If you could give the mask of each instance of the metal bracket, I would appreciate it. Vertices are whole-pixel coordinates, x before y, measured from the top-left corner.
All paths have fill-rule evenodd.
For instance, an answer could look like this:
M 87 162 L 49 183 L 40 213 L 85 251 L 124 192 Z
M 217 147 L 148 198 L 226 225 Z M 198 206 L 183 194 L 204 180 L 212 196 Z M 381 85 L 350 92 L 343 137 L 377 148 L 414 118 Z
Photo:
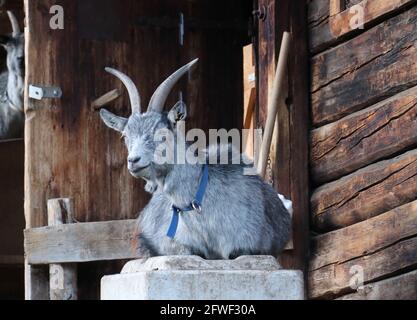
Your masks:
M 253 11 L 252 13 L 254 17 L 259 19 L 260 21 L 264 21 L 266 19 L 267 15 L 267 9 L 265 5 L 263 5 L 258 8 L 258 9 Z
M 29 85 L 29 97 L 33 99 L 39 100 L 46 99 L 58 99 L 62 97 L 62 91 L 60 87 L 47 87 L 41 86 Z

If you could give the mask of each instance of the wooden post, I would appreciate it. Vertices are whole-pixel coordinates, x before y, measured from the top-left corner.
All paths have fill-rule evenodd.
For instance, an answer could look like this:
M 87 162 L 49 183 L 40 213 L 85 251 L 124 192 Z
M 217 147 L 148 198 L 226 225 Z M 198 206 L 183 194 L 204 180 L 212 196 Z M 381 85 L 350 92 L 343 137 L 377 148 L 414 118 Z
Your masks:
M 50 280 L 49 279 L 50 287 L 50 300 L 77 300 L 78 295 L 77 284 L 77 268 L 76 264 L 51 264 L 49 268 Z M 74 219 L 73 220 L 74 203 L 72 199 L 54 199 L 48 201 L 47 205 L 48 209 L 48 226 L 57 226 L 69 223 L 73 223 Z

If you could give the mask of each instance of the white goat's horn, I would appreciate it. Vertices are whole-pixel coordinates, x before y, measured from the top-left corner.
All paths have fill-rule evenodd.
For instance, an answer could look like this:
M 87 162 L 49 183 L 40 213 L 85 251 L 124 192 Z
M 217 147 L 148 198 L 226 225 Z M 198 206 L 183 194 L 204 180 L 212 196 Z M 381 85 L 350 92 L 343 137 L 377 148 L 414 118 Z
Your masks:
M 129 96 L 132 110 L 132 113 L 136 112 L 140 113 L 141 111 L 141 102 L 139 93 L 133 81 L 128 76 L 121 72 L 112 68 L 108 67 L 104 69 L 111 74 L 115 76 L 122 81 L 128 91 Z
M 11 23 L 13 32 L 13 36 L 16 36 L 20 34 L 21 33 L 19 24 L 17 19 L 13 12 L 9 11 L 7 11 L 8 16 Z
M 181 68 L 174 73 L 165 80 L 157 89 L 153 95 L 151 99 L 149 104 L 148 111 L 162 112 L 167 99 L 169 94 L 174 86 L 184 74 L 188 72 L 193 65 L 198 62 L 199 59 L 196 59 Z

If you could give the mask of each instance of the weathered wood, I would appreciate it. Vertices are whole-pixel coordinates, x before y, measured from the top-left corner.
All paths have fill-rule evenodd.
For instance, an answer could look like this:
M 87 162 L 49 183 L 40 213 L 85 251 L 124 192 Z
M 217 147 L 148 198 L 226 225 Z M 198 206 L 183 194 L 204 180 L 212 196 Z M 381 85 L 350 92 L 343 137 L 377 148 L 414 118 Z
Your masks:
M 385 22 L 349 41 L 315 58 L 312 69 L 313 78 L 312 107 L 313 126 L 320 126 L 339 119 L 351 113 L 369 106 L 417 84 L 417 67 L 415 63 L 417 56 L 417 6 Z
M 314 53 L 321 51 L 342 41 L 347 37 L 356 34 L 362 30 L 351 27 L 352 22 L 358 15 L 358 7 L 363 8 L 363 28 L 366 29 L 376 24 L 383 19 L 395 14 L 403 9 L 416 3 L 416 0 L 385 0 L 349 1 L 345 7 L 340 6 L 340 0 L 324 0 L 313 0 L 310 6 L 310 16 L 316 18 L 311 20 L 310 27 L 310 50 Z M 333 4 L 333 12 L 330 12 Z
M 339 264 L 359 257 L 365 254 L 368 255 L 390 246 L 404 239 L 417 236 L 417 200 L 362 222 L 351 226 L 315 237 L 312 241 L 312 257 L 309 264 L 310 270 L 316 270 L 331 264 Z
M 294 205 L 293 232 L 294 250 L 286 252 L 279 258 L 284 267 L 305 270 L 308 258 L 308 239 L 304 236 L 308 234 L 309 224 L 308 214 L 309 216 L 308 147 L 309 109 L 308 63 L 307 20 L 306 14 L 307 5 L 306 1 L 281 1 L 259 0 L 258 5 L 267 7 L 267 19 L 259 21 L 258 26 L 257 87 L 263 89 L 258 91 L 258 104 L 257 127 L 263 129 L 266 119 L 268 100 L 274 78 L 276 65 L 283 32 L 287 31 L 291 33 L 291 53 L 288 65 L 288 78 L 285 82 L 290 96 L 281 98 L 286 102 L 281 104 L 278 111 L 279 132 L 277 136 L 274 160 L 271 164 L 274 183 L 280 193 L 292 200 Z
M 116 221 L 81 223 L 71 224 L 53 227 L 46 227 L 30 229 L 25 230 L 25 250 L 27 259 L 29 264 L 73 263 L 99 261 L 127 259 L 138 258 L 135 251 L 132 241 L 135 237 L 136 225 L 136 220 L 122 220 Z
M 318 184 L 336 179 L 364 166 L 391 155 L 417 143 L 417 131 L 415 127 L 417 115 L 417 87 L 414 87 L 374 106 L 353 114 L 338 121 L 322 127 L 313 131 L 311 137 L 311 169 L 314 182 Z
M 413 150 L 395 158 L 387 160 L 371 165 L 339 180 L 325 185 L 319 188 L 313 193 L 311 201 L 312 223 L 315 230 L 322 231 L 327 231 L 348 226 L 380 214 L 401 205 L 414 200 L 417 198 L 417 150 Z
M 24 299 L 23 272 L 24 259 L 23 256 L 23 230 L 25 225 L 23 208 L 24 192 L 24 145 L 23 140 L 11 140 L 7 141 L 0 141 L 0 274 L 0 300 L 5 299 Z
M 361 257 L 341 263 L 331 264 L 310 272 L 308 277 L 309 281 L 308 285 L 309 289 L 309 298 L 332 298 L 353 292 L 354 290 L 351 286 L 356 277 L 354 273 L 359 270 L 364 271 L 362 272 L 364 284 L 375 281 L 383 277 L 388 277 L 412 267 L 417 264 L 417 237 L 404 240 L 382 249 L 371 254 L 366 254 Z
M 357 292 L 338 298 L 337 300 L 417 300 L 417 271 L 413 271 L 402 275 L 373 283 L 363 286 L 363 288 L 359 288 Z
M 28 264 L 26 259 L 24 271 L 25 285 L 25 300 L 49 300 L 49 268 L 46 266 L 32 266 Z
M 379 26 L 353 39 L 313 57 L 311 61 L 311 67 L 312 79 L 311 84 L 313 92 L 342 77 L 347 75 L 359 67 L 365 65 L 383 55 L 391 51 L 406 35 L 414 30 L 413 25 L 415 12 L 416 8 L 409 11 L 411 12 L 406 12 L 390 21 L 386 21 Z M 384 41 L 382 43 L 374 37 L 383 34 Z
M 99 109 L 104 106 L 107 105 L 112 102 L 119 98 L 122 95 L 120 90 L 119 89 L 115 89 L 110 91 L 93 101 L 92 106 L 95 110 Z
M 26 49 L 27 65 L 26 84 L 59 85 L 63 91 L 62 99 L 37 101 L 26 99 L 26 120 L 25 136 L 26 158 L 25 181 L 25 213 L 28 228 L 46 226 L 46 200 L 64 195 L 74 197 L 76 221 L 102 221 L 135 218 L 148 201 L 149 197 L 144 190 L 143 182 L 130 176 L 126 168 L 126 149 L 119 136 L 104 126 L 97 111 L 91 109 L 91 102 L 103 93 L 116 88 L 123 92 L 123 97 L 107 108 L 123 117 L 130 114 L 129 100 L 122 84 L 103 70 L 107 66 L 117 68 L 127 73 L 138 86 L 145 107 L 156 87 L 170 74 L 179 67 L 196 58 L 200 58 L 198 67 L 178 84 L 167 101 L 167 108 L 175 104 L 180 89 L 189 108 L 188 127 L 207 130 L 213 128 L 241 128 L 243 123 L 242 62 L 242 46 L 248 42 L 248 30 L 233 28 L 222 30 L 206 26 L 189 28 L 188 21 L 210 21 L 211 26 L 230 21 L 246 22 L 251 13 L 251 1 L 246 1 L 239 6 L 232 0 L 221 1 L 204 0 L 191 2 L 187 0 L 124 1 L 102 0 L 77 1 L 63 0 L 59 2 L 65 13 L 65 29 L 52 31 L 49 25 L 51 17 L 48 9 L 57 2 L 53 0 L 25 0 L 27 11 Z M 158 26 L 143 23 L 144 18 L 164 18 L 177 21 L 180 12 L 184 13 L 186 24 L 183 46 L 179 42 L 178 27 Z M 92 269 L 89 279 L 102 275 Z M 120 271 L 117 267 L 107 269 L 108 274 Z M 87 298 L 98 298 L 97 291 L 95 296 Z
M 267 112 L 267 116 L 265 124 L 265 129 L 261 148 L 257 166 L 258 170 L 258 174 L 262 177 L 265 177 L 266 169 L 271 148 L 272 140 L 277 121 L 278 111 L 278 107 L 283 96 L 287 96 L 288 92 L 283 91 L 288 87 L 284 84 L 287 80 L 286 72 L 287 72 L 288 57 L 291 44 L 291 36 L 288 32 L 284 32 L 281 45 L 278 62 L 276 68 L 273 84 L 268 101 Z
M 77 271 L 77 264 L 51 264 L 49 267 L 49 273 L 50 277 L 49 281 L 50 289 L 50 300 L 78 300 Z M 52 199 L 47 202 L 48 210 L 48 225 L 51 226 L 61 226 L 59 225 L 74 223 L 74 203 L 73 199 Z
M 256 96 L 256 80 L 255 65 L 254 48 L 253 44 L 249 44 L 243 48 L 243 79 L 244 101 L 244 120 L 243 129 L 249 130 L 246 139 L 245 144 L 243 147 L 243 151 L 248 157 L 253 159 L 254 155 L 254 135 L 253 131 L 255 127 L 255 118 Z

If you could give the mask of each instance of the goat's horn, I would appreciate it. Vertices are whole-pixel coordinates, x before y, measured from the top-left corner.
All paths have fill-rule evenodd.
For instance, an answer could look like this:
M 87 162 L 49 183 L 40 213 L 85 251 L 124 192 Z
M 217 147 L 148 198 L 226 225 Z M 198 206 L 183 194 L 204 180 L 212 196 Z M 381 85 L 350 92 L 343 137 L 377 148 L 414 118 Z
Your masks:
M 104 69 L 111 74 L 115 76 L 122 81 L 128 91 L 129 96 L 132 110 L 132 113 L 136 112 L 140 113 L 141 111 L 141 102 L 139 93 L 135 85 L 131 79 L 128 76 L 121 72 L 112 68 L 108 67 Z
M 188 72 L 193 65 L 199 61 L 196 59 L 181 68 L 174 73 L 165 80 L 157 89 L 153 95 L 151 99 L 149 104 L 148 111 L 162 112 L 167 99 L 169 94 L 174 86 L 184 74 Z
M 7 11 L 8 16 L 11 23 L 13 32 L 13 36 L 16 36 L 20 34 L 21 33 L 19 24 L 17 19 L 13 12 L 9 11 Z

